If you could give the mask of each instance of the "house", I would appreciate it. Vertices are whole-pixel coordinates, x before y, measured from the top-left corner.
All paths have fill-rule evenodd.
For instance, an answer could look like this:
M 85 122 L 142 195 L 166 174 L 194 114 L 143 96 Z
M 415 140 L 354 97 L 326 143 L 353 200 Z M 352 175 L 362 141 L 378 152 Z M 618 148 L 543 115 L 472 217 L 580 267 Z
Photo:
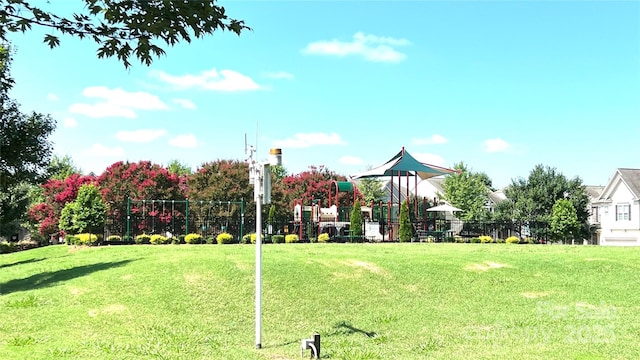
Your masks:
M 498 189 L 500 190 L 493 191 L 488 193 L 488 199 L 486 203 L 485 204 L 485 208 L 486 208 L 488 212 L 493 213 L 498 205 L 499 204 L 507 199 L 503 189 Z
M 640 169 L 618 168 L 602 190 L 601 194 L 592 204 L 592 215 L 594 215 L 595 225 L 599 225 L 597 232 L 599 245 L 616 246 L 640 246 Z
M 589 208 L 589 214 L 588 223 L 589 227 L 594 230 L 588 243 L 597 245 L 599 243 L 600 225 L 600 217 L 602 213 L 599 209 L 598 201 L 605 187 L 597 185 L 599 186 L 585 185 L 585 191 L 589 199 L 588 210 Z

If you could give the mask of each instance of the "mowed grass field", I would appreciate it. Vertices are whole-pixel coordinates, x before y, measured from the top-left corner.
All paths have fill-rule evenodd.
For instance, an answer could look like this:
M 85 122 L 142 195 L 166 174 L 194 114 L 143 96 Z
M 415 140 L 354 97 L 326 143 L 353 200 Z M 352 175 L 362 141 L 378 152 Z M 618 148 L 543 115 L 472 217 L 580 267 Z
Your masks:
M 640 249 L 585 246 L 478 244 L 283 244 L 263 246 L 263 349 L 254 349 L 254 245 L 217 245 L 121 246 L 86 248 L 54 246 L 0 256 L 0 359 L 300 359 L 299 341 L 318 331 L 322 337 L 322 358 L 333 359 L 635 359 L 640 352 Z

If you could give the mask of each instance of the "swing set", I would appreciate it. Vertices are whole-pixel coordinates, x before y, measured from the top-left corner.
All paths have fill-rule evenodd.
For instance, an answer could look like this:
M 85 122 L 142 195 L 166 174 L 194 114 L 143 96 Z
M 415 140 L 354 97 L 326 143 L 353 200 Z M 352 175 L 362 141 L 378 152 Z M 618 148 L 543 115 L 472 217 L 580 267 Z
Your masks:
M 205 237 L 214 237 L 221 233 L 225 232 L 242 238 L 245 213 L 244 212 L 244 201 L 216 201 L 194 200 L 150 200 L 146 199 L 136 200 L 128 198 L 127 203 L 126 238 L 131 239 L 137 235 L 144 233 L 151 234 L 160 234 L 170 237 L 195 233 L 199 234 Z

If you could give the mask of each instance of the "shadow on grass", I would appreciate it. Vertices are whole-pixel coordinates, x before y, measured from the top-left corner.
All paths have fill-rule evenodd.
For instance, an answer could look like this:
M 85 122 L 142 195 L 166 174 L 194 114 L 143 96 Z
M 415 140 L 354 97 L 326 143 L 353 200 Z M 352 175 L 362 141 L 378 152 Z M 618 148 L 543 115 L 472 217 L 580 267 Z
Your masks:
M 34 259 L 29 259 L 16 262 L 8 264 L 4 264 L 0 265 L 0 269 L 1 269 L 17 265 L 25 264 L 29 263 L 33 263 L 45 260 L 45 258 L 32 258 Z
M 346 336 L 354 334 L 361 334 L 371 338 L 375 337 L 378 333 L 371 331 L 366 331 L 355 327 L 349 323 L 344 321 L 340 321 L 334 325 L 335 330 L 332 332 L 327 334 L 326 336 L 342 335 Z
M 53 286 L 61 282 L 88 275 L 95 272 L 117 267 L 123 266 L 134 260 L 124 260 L 115 262 L 105 262 L 79 266 L 68 269 L 38 273 L 25 278 L 11 280 L 4 283 L 0 283 L 0 295 L 4 295 L 15 292 L 25 291 Z
M 367 336 L 369 338 L 375 337 L 378 333 L 371 331 L 366 331 L 358 328 L 345 321 L 340 321 L 332 327 L 333 331 L 327 332 L 320 332 L 322 336 L 330 337 L 331 336 L 347 336 L 355 334 L 359 334 Z M 283 347 L 294 344 L 299 344 L 302 339 L 297 339 L 270 346 L 265 347 L 267 348 L 272 348 Z

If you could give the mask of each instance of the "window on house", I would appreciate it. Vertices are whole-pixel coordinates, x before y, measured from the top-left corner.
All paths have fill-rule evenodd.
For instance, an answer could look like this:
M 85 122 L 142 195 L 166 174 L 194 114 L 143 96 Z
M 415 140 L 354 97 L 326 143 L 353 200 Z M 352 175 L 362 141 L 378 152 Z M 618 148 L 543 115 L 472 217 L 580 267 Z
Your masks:
M 616 221 L 619 221 L 630 220 L 630 205 L 628 204 L 619 204 L 621 205 L 616 205 Z

